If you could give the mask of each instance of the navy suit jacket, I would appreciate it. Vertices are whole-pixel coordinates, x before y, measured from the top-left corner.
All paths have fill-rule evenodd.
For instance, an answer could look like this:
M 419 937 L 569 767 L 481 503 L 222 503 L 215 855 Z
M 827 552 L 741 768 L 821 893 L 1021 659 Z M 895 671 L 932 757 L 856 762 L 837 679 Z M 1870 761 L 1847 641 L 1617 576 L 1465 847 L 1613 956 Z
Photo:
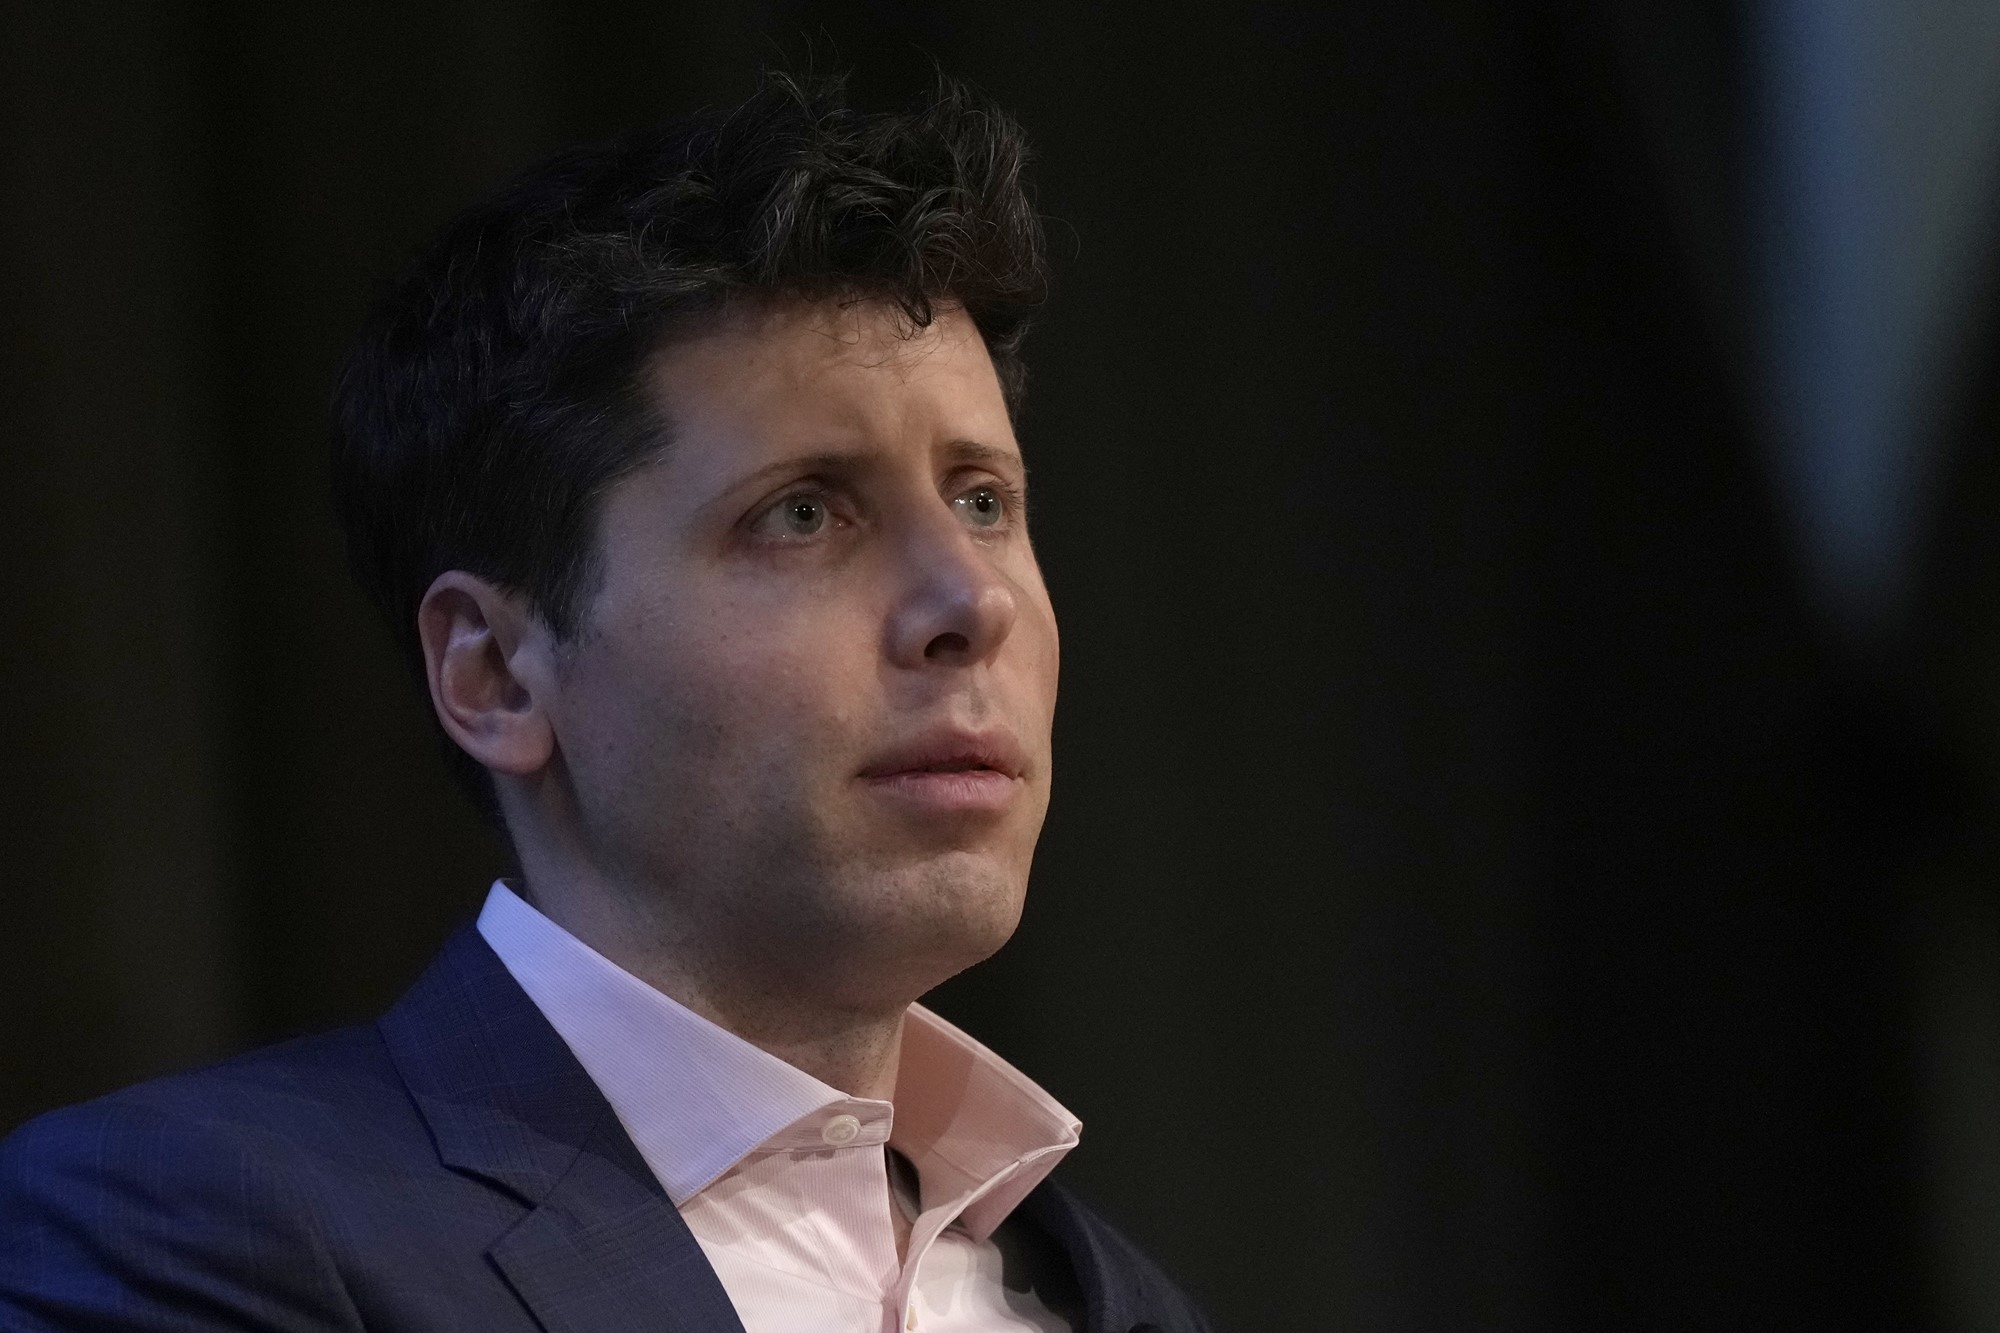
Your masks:
M 157 1080 L 29 1122 L 0 1145 L 0 1329 L 15 1333 L 169 1329 L 498 1333 L 743 1333 L 738 1318 L 705 1256 L 584 1069 L 474 929 L 456 933 L 424 976 L 379 1023 L 288 1043 L 200 1071 Z M 1066 1254 L 1085 1299 L 1089 1333 L 1208 1333 L 1198 1309 L 1132 1244 L 1052 1180 L 1037 1188 L 1014 1215 Z

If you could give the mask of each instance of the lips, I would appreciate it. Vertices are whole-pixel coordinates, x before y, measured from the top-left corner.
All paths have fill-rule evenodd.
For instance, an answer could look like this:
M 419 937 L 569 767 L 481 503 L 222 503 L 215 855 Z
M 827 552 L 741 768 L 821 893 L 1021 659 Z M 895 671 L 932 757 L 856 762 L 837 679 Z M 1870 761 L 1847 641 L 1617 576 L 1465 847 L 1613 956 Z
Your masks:
M 948 729 L 930 732 L 888 750 L 871 761 L 861 772 L 863 778 L 878 779 L 957 774 L 995 774 L 1008 779 L 1020 778 L 1026 767 L 1025 754 L 1011 733 L 998 729 L 978 731 Z

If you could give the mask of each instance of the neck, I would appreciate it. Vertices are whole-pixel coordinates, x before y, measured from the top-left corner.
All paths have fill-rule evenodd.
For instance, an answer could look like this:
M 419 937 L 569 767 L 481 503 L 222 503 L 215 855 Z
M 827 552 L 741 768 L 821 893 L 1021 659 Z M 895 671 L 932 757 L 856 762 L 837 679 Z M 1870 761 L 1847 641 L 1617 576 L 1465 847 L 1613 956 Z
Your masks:
M 815 1032 L 761 1030 L 754 1025 L 730 1021 L 729 1015 L 702 1014 L 772 1055 L 854 1098 L 893 1101 L 897 1081 L 904 1014 L 899 1012 L 889 1017 L 859 1019 L 838 1029 L 825 1025 Z
M 858 1009 L 751 969 L 710 958 L 688 941 L 659 935 L 651 921 L 641 921 L 607 903 L 561 895 L 537 894 L 517 880 L 513 887 L 541 913 L 607 959 L 690 1010 L 788 1064 L 855 1098 L 893 1100 L 907 1003 Z M 814 968 L 784 969 L 790 979 L 813 975 Z

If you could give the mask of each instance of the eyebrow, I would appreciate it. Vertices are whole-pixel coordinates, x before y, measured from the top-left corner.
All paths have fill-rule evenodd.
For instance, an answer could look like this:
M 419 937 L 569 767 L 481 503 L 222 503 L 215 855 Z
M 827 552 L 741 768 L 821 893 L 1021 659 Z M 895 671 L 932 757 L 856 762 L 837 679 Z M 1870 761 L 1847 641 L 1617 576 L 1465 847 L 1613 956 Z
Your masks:
M 994 445 L 967 439 L 953 439 L 944 446 L 946 450 L 956 461 L 984 463 L 990 465 L 1004 465 L 1026 471 L 1025 458 L 1019 452 Z
M 844 450 L 824 449 L 779 459 L 732 483 L 727 489 L 731 493 L 758 483 L 768 477 L 793 471 L 810 471 L 841 475 L 850 475 L 865 471 L 876 462 L 877 454 L 866 449 Z M 943 449 L 954 462 L 983 464 L 990 467 L 1015 469 L 1026 475 L 1026 462 L 1020 453 L 996 445 L 968 439 L 953 439 L 944 444 Z

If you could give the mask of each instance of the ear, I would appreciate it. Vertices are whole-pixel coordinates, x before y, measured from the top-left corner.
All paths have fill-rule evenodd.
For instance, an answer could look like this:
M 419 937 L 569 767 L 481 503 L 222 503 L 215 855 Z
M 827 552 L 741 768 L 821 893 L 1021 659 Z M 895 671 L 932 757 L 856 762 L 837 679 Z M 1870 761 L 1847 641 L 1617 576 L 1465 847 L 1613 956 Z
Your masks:
M 545 695 L 554 680 L 551 635 L 523 598 L 474 575 L 455 570 L 438 575 L 420 603 L 417 618 L 429 689 L 437 717 L 452 740 L 482 765 L 498 773 L 525 775 L 539 771 L 554 751 L 554 733 Z

